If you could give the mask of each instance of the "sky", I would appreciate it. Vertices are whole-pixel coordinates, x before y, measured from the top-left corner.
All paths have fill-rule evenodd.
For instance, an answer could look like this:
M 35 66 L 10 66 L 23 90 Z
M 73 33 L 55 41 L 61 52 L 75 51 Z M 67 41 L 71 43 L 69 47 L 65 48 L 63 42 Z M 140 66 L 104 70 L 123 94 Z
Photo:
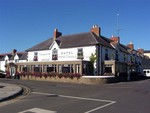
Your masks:
M 18 52 L 21 52 L 53 36 L 53 32 L 56 27 L 63 35 L 67 35 L 85 32 L 89 32 L 93 25 L 98 25 L 101 29 L 101 35 L 106 36 L 104 37 L 110 38 L 112 35 L 117 36 L 119 35 L 121 43 L 125 45 L 129 44 L 131 41 L 134 45 L 134 49 L 142 48 L 145 50 L 150 50 L 150 39 L 149 35 L 150 31 L 150 0 L 0 0 L 0 53 L 5 53 L 10 52 L 14 49 L 17 49 Z M 118 34 L 117 29 L 121 29 Z

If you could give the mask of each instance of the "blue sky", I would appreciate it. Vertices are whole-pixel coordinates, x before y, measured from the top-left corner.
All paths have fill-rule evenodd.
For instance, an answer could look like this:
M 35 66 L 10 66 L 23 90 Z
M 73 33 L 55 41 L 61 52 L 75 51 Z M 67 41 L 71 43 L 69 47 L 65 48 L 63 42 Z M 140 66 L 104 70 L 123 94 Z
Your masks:
M 19 51 L 23 51 L 48 38 L 53 36 L 53 32 L 56 27 L 64 35 L 86 32 L 90 31 L 90 29 L 95 23 L 101 27 L 101 35 L 109 38 L 113 35 L 117 35 L 116 28 L 117 30 L 117 14 L 119 14 L 118 19 L 118 28 L 122 30 L 118 33 L 121 39 L 121 43 L 125 45 L 131 42 L 134 43 L 135 49 L 142 48 L 146 50 L 150 50 L 150 39 L 149 35 L 150 31 L 150 0 L 0 0 L 0 53 L 12 52 L 12 49 L 16 49 Z

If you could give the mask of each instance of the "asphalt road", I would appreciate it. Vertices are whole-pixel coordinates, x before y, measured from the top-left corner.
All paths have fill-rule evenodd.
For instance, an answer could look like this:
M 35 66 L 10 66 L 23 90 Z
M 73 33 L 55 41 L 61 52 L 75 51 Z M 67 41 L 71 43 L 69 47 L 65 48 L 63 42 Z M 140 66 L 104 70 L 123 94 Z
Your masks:
M 5 80 L 0 80 L 0 82 L 16 84 L 23 85 L 29 87 L 31 90 L 31 94 L 24 98 L 19 100 L 20 101 L 15 101 L 12 103 L 8 103 L 2 107 L 0 102 L 0 113 L 150 113 L 150 79 L 139 81 L 125 82 L 113 84 L 91 85 L 78 84 L 58 83 L 51 82 L 35 81 L 21 80 L 3 79 Z

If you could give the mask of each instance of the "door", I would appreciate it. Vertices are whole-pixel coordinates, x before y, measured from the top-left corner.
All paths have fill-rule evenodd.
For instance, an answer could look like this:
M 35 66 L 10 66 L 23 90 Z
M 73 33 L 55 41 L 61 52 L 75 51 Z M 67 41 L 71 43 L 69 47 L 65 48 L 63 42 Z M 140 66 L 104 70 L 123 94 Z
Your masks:
M 10 70 L 10 74 L 11 76 L 15 76 L 16 72 L 16 71 L 15 67 L 11 67 Z

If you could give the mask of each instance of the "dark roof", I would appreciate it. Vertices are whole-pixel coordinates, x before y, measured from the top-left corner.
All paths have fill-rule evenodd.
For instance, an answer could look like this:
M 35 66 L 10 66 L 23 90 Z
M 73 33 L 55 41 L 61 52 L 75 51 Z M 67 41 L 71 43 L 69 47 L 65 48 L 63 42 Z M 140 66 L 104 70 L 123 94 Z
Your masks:
M 0 61 L 4 61 L 5 55 L 0 55 Z
M 118 50 L 124 53 L 125 53 L 129 54 L 128 49 L 130 49 L 126 46 L 117 42 L 111 42 L 112 45 L 118 48 Z
M 144 50 L 144 53 L 150 53 L 150 50 Z
M 110 45 L 111 40 L 103 36 L 98 37 L 100 36 L 98 36 L 94 33 L 92 33 L 99 44 L 110 48 L 114 49 L 111 45 L 111 43 Z
M 61 48 L 76 47 L 85 46 L 98 44 L 97 40 L 95 38 L 92 34 L 93 33 L 87 32 L 89 33 L 82 33 L 73 35 L 61 36 L 56 39 L 59 40 L 61 42 L 60 47 Z
M 27 52 L 30 51 L 42 50 L 46 50 L 49 49 L 50 46 L 53 42 L 53 38 L 50 38 L 46 40 L 30 48 L 26 50 Z
M 126 46 L 122 44 L 119 44 L 119 47 L 120 51 L 124 52 L 125 53 L 129 54 L 128 49 L 129 51 L 129 47 Z
M 94 33 L 90 32 L 85 32 L 87 33 L 72 34 L 74 35 L 59 36 L 60 37 L 56 38 L 56 42 L 57 42 L 60 48 L 65 48 L 78 47 L 87 46 L 100 44 L 102 45 L 113 49 L 113 48 L 110 44 L 110 40 L 102 36 L 98 37 L 100 36 L 98 36 Z M 27 51 L 45 50 L 49 49 L 49 48 L 53 42 L 54 41 L 53 38 L 50 38 L 46 40 L 26 50 Z
M 4 54 L 0 54 L 0 61 L 4 61 L 6 59 L 4 59 L 6 55 L 7 55 L 10 60 L 14 60 L 14 58 L 12 54 L 10 53 L 6 53 Z M 29 53 L 25 52 L 17 52 L 17 54 L 19 58 L 19 60 L 27 60 L 27 54 Z
M 27 60 L 27 57 L 28 53 L 26 52 L 20 52 L 22 53 L 17 53 L 17 54 L 19 58 L 19 60 Z
M 143 69 L 150 69 L 150 59 L 144 59 L 143 57 L 142 61 Z

